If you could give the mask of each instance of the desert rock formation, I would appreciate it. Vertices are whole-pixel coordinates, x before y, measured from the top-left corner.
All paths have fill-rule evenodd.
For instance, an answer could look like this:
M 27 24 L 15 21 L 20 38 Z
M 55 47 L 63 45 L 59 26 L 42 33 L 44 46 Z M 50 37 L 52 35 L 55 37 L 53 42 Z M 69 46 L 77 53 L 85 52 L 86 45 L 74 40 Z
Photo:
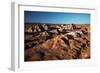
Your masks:
M 50 60 L 62 60 L 66 59 L 64 60 L 77 59 L 89 59 L 90 57 L 90 25 L 88 24 L 41 24 L 31 23 L 33 24 L 26 23 L 25 26 L 25 39 L 24 44 L 25 42 L 24 48 L 25 46 L 24 50 L 25 50 L 24 56 L 24 60 L 27 61 L 33 61 Z

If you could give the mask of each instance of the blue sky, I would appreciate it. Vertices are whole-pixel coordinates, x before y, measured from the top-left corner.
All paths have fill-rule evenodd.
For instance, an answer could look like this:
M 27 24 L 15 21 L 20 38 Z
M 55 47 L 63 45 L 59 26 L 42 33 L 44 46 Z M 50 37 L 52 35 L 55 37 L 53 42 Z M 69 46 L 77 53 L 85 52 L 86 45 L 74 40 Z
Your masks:
M 45 12 L 31 11 L 24 11 L 24 22 L 27 23 L 45 23 L 58 24 L 73 24 L 71 23 L 76 24 L 90 24 L 90 14 L 84 13 L 70 13 L 56 12 Z

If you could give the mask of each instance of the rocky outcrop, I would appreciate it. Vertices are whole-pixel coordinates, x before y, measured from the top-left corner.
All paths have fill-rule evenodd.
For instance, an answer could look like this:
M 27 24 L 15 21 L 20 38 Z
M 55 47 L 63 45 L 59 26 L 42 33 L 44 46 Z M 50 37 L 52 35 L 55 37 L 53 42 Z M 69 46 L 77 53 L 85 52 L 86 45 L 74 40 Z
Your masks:
M 66 24 L 51 24 L 53 25 L 47 24 L 37 24 L 27 25 L 26 23 L 25 28 L 25 55 L 24 53 L 25 59 L 23 60 L 28 61 L 33 61 L 50 60 L 62 60 L 67 59 L 65 60 L 74 59 L 86 59 L 90 58 L 90 25 L 84 25 L 86 24 L 80 25 L 76 25 L 72 24 L 74 25 L 69 24 L 65 25 Z M 70 29 L 68 28 L 70 25 Z

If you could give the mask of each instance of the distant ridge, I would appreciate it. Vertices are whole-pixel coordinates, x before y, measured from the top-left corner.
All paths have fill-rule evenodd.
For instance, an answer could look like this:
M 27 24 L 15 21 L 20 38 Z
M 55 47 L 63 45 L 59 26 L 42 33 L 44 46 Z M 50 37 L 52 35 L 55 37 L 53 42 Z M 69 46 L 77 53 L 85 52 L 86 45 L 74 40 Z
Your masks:
M 26 24 L 30 25 L 35 24 L 59 24 L 57 23 L 23 23 Z M 87 25 L 90 23 L 85 23 Z M 63 25 L 67 25 L 68 23 L 67 24 L 63 24 Z M 60 22 L 59 25 L 61 25 Z M 73 24 L 75 23 L 70 23 Z M 79 25 L 81 25 L 80 23 Z M 76 25 L 77 25 L 77 24 L 76 23 Z

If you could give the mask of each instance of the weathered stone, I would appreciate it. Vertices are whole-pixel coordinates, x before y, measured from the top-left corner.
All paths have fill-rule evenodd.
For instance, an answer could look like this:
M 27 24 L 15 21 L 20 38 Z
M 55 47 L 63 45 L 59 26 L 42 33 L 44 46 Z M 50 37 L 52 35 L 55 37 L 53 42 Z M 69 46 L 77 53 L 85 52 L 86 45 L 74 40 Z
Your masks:
M 50 60 L 60 60 L 69 59 L 67 60 L 72 59 L 86 59 L 91 57 L 90 54 L 90 26 L 88 25 L 82 24 L 84 25 L 79 24 L 81 25 L 67 24 L 68 25 L 64 24 L 42 24 L 38 23 L 40 24 L 29 25 L 25 25 L 25 46 L 24 44 L 25 48 L 25 61 L 33 61 Z

